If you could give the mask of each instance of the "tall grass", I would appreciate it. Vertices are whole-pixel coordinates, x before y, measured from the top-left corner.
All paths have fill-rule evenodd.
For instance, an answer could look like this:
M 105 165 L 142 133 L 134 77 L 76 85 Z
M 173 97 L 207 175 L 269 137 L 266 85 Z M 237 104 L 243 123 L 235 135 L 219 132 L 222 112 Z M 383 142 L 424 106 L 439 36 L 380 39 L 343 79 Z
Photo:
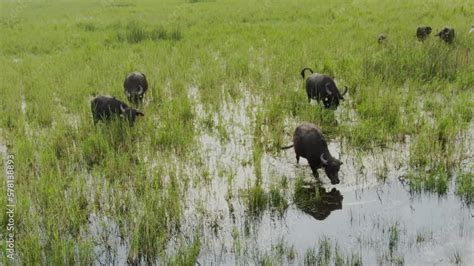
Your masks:
M 474 176 L 472 172 L 463 172 L 458 175 L 457 180 L 457 189 L 456 193 L 461 196 L 468 205 L 472 204 L 474 201 Z
M 416 80 L 422 82 L 430 82 L 440 80 L 455 81 L 460 74 L 468 74 L 463 72 L 469 67 L 472 55 L 465 43 L 457 43 L 454 45 L 449 45 L 435 39 L 429 39 L 427 42 L 419 43 L 412 41 L 408 41 L 404 43 L 389 44 L 376 52 L 370 51 L 366 51 L 363 60 L 363 79 L 372 80 L 374 76 L 388 82 L 389 81 L 395 82 L 402 84 L 409 80 Z
M 130 44 L 135 44 L 147 40 L 155 41 L 165 40 L 178 41 L 182 39 L 182 32 L 177 28 L 169 30 L 166 29 L 162 26 L 154 26 L 150 30 L 148 25 L 135 21 L 131 21 L 122 29 L 117 32 L 117 40 L 122 42 L 126 42 Z M 88 28 L 85 29 L 88 30 Z

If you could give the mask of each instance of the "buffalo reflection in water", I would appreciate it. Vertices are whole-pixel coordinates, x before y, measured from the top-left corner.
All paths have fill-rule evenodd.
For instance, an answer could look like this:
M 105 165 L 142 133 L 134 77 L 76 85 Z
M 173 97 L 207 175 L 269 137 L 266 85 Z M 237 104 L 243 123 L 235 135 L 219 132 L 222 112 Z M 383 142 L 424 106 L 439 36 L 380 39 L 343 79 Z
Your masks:
M 299 209 L 313 217 L 318 220 L 323 220 L 327 218 L 333 210 L 342 209 L 342 203 L 343 197 L 340 192 L 340 191 L 335 188 L 328 192 L 327 192 L 325 188 L 320 185 L 303 185 L 301 184 L 296 186 L 295 191 L 295 196 L 294 200 L 296 205 Z

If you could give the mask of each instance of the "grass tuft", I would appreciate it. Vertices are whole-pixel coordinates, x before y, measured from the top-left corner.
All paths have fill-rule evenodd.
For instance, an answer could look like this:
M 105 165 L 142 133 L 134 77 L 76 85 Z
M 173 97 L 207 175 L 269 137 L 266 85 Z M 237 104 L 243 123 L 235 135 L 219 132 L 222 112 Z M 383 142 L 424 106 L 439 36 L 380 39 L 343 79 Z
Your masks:
M 152 29 L 148 26 L 136 21 L 130 21 L 126 26 L 126 27 L 118 31 L 116 37 L 119 42 L 126 42 L 130 44 L 134 44 L 149 40 L 156 42 L 163 40 L 176 41 L 180 41 L 183 37 L 181 30 L 176 28 L 169 30 L 165 29 L 163 26 L 153 27 Z

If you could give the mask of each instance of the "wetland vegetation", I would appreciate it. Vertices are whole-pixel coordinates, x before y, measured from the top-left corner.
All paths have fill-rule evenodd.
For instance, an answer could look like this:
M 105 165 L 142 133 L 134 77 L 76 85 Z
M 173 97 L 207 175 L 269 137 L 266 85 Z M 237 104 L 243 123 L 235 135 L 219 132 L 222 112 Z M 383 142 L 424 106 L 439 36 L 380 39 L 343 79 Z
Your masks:
M 474 243 L 474 152 L 474 55 L 474 35 L 468 33 L 474 16 L 473 4 L 466 0 L 442 1 L 260 1 L 103 1 L 0 1 L 0 19 L 0 153 L 15 155 L 16 222 L 15 227 L 16 264 L 171 264 L 175 265 L 250 264 L 370 265 L 375 264 L 472 264 Z M 297 165 L 293 152 L 278 149 L 292 142 L 293 129 L 305 120 L 319 126 L 326 137 L 332 155 L 342 161 L 339 185 L 333 186 L 320 170 L 321 182 L 316 182 L 305 159 Z M 140 110 L 146 114 L 131 127 L 121 121 L 93 124 L 90 106 L 91 94 L 113 95 L 126 102 L 122 82 L 130 71 L 143 71 L 150 83 Z M 308 102 L 300 72 L 306 66 L 333 77 L 338 86 L 350 88 L 336 111 Z M 419 25 L 430 25 L 435 32 L 448 24 L 457 30 L 454 42 L 448 45 L 432 35 L 419 43 L 414 32 Z M 6 187 L 2 184 L 0 202 L 1 251 L 3 264 L 11 263 L 6 256 Z M 388 37 L 383 44 L 376 42 L 382 32 Z

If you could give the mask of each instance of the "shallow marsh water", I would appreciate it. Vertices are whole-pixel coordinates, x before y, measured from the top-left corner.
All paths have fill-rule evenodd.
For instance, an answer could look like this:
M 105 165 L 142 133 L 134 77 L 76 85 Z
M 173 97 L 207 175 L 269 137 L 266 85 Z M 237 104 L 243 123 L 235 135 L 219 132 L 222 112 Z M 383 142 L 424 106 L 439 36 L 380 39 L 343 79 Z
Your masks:
M 305 159 L 296 164 L 293 149 L 272 154 L 264 153 L 261 163 L 262 186 L 266 192 L 276 185 L 289 205 L 281 212 L 275 211 L 270 204 L 256 214 L 250 214 L 245 203 L 248 191 L 256 181 L 252 150 L 253 142 L 252 130 L 256 107 L 261 100 L 247 95 L 235 103 L 225 102 L 220 112 L 211 115 L 214 125 L 221 123 L 225 130 L 225 137 L 214 128 L 201 130 L 198 140 L 200 148 L 196 150 L 193 162 L 183 167 L 180 172 L 193 180 L 183 196 L 184 212 L 179 230 L 169 242 L 165 253 L 172 256 L 180 243 L 192 241 L 194 235 L 199 235 L 201 244 L 198 262 L 202 265 L 240 264 L 244 265 L 261 263 L 267 260 L 279 264 L 303 264 L 308 254 L 317 252 L 322 240 L 330 243 L 330 262 L 335 263 L 336 255 L 348 258 L 357 258 L 366 265 L 389 264 L 421 265 L 428 264 L 453 264 L 458 257 L 466 266 L 474 262 L 474 209 L 466 205 L 455 193 L 455 177 L 449 178 L 449 188 L 446 194 L 412 191 L 407 181 L 408 161 L 410 140 L 370 152 L 360 152 L 342 144 L 340 139 L 333 140 L 328 146 L 332 154 L 344 162 L 340 172 L 341 184 L 332 186 L 324 172 L 320 170 L 320 182 L 316 182 Z M 96 217 L 91 220 L 91 232 L 98 236 L 95 240 L 99 244 L 95 250 L 100 262 L 125 263 L 127 258 L 127 241 L 120 238 L 116 222 Z M 199 101 L 198 88 L 190 88 L 189 98 L 195 102 L 195 111 L 201 119 L 208 115 Z M 289 134 L 287 140 L 291 142 L 292 129 L 297 125 L 296 121 L 289 120 L 285 122 Z M 467 158 L 460 165 L 467 170 L 472 166 L 472 158 Z M 465 146 L 468 155 L 472 150 L 472 143 Z M 303 186 L 298 187 L 298 181 L 303 181 Z M 112 236 L 107 238 L 106 230 Z

